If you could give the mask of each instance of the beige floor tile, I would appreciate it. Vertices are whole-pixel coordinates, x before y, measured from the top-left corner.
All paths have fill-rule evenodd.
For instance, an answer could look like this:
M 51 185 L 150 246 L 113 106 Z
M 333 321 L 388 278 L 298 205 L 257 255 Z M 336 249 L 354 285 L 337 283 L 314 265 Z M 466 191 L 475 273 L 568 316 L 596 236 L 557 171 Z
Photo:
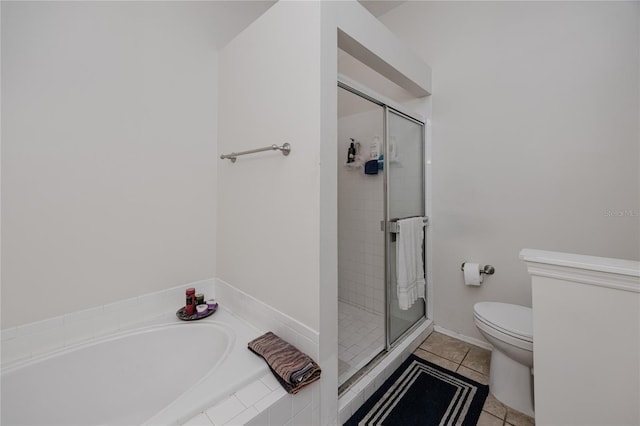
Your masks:
M 436 365 L 437 365 L 454 372 L 457 370 L 459 364 L 441 357 L 430 352 L 428 352 L 419 348 L 413 353 L 417 356 Z
M 464 376 L 481 384 L 488 385 L 489 377 L 480 373 L 476 371 L 460 365 L 457 370 L 458 373 Z M 518 426 L 520 425 L 515 425 Z
M 522 413 L 507 407 L 506 423 L 510 425 L 517 426 L 531 426 L 535 425 L 534 419 Z
M 434 331 L 420 346 L 420 348 L 459 364 L 464 358 L 471 346 L 471 345 L 456 339 Z
M 485 402 L 483 409 L 493 415 L 502 419 L 506 418 L 506 407 L 499 401 L 495 397 L 492 393 L 489 393 Z
M 477 426 L 502 426 L 504 421 L 500 419 L 485 411 L 482 411 L 477 423 Z
M 462 360 L 462 365 L 468 368 L 472 369 L 481 373 L 485 375 L 489 375 L 491 354 L 491 351 L 477 347 L 478 346 L 471 346 L 463 361 Z

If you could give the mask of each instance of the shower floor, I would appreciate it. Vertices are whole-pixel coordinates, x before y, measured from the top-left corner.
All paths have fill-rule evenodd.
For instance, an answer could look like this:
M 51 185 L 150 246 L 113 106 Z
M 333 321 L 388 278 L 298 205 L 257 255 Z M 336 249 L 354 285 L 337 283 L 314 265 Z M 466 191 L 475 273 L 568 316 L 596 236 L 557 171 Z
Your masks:
M 339 300 L 338 307 L 338 337 L 339 351 L 338 355 L 339 379 L 339 386 L 345 382 L 384 349 L 384 314 L 375 314 Z

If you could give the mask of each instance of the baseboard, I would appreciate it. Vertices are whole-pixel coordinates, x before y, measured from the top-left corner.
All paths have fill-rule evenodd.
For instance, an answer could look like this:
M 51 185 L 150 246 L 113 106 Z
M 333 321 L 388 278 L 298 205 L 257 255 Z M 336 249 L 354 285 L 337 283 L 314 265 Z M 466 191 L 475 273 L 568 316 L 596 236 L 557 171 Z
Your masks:
M 457 339 L 474 345 L 488 350 L 492 350 L 494 346 L 485 341 L 457 333 L 437 325 L 434 326 L 434 331 L 444 334 Z

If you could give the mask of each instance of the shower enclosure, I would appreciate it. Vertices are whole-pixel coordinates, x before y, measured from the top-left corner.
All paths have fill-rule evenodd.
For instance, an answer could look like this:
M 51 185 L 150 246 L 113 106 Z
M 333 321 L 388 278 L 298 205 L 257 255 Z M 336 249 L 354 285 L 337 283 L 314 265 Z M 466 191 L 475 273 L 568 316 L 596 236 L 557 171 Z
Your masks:
M 426 317 L 425 300 L 421 297 L 407 309 L 401 309 L 398 302 L 396 268 L 397 220 L 412 217 L 423 217 L 426 224 L 425 207 L 425 141 L 424 122 L 387 104 L 369 91 L 341 81 L 338 85 L 338 289 L 339 384 L 343 389 L 378 356 L 391 348 Z M 425 252 L 423 243 L 422 258 L 425 266 Z

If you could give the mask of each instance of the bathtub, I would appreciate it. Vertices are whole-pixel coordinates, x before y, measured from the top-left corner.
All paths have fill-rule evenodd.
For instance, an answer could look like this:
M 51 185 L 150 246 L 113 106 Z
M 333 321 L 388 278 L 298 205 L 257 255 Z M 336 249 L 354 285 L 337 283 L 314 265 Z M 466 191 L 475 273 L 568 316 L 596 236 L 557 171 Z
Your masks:
M 2 392 L 1 421 L 2 425 L 163 425 L 180 424 L 268 372 L 268 368 L 262 359 L 247 350 L 247 342 L 262 333 L 221 309 L 210 317 L 199 321 L 183 322 L 170 315 L 159 318 L 154 323 L 33 358 L 3 367 L 1 375 Z

